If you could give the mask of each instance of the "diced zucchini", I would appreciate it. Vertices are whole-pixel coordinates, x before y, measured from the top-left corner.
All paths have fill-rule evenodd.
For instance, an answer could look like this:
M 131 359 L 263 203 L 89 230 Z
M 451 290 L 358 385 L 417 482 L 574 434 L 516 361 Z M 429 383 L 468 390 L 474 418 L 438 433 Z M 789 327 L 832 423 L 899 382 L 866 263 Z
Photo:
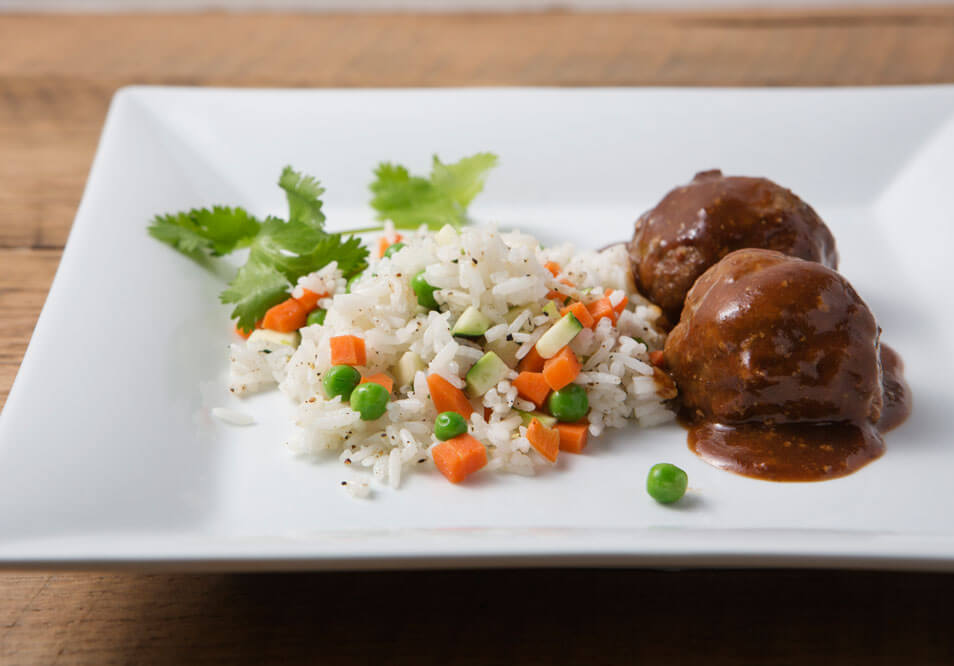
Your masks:
M 286 333 L 265 329 L 255 329 L 248 338 L 248 343 L 256 343 L 262 346 L 264 350 L 271 352 L 276 350 L 281 346 L 289 346 L 295 348 L 300 344 L 301 336 L 297 331 Z
M 494 387 L 510 373 L 510 368 L 493 352 L 488 352 L 475 363 L 466 374 L 466 382 L 469 393 L 474 397 L 481 396 Z
M 565 346 L 570 343 L 583 328 L 581 324 L 572 313 L 567 313 L 548 330 L 543 335 L 537 342 L 535 347 L 539 355 L 544 359 L 548 359 L 554 356 Z
M 484 334 L 492 325 L 492 321 L 477 308 L 470 306 L 460 315 L 451 332 L 453 335 L 470 336 L 479 336 Z
M 552 300 L 548 300 L 545 306 L 543 307 L 542 312 L 550 317 L 555 319 L 560 317 L 560 315 L 556 305 Z
M 394 368 L 395 381 L 398 387 L 411 386 L 418 371 L 423 371 L 426 367 L 419 355 L 412 351 L 408 351 L 403 354 Z
M 558 423 L 558 419 L 550 415 L 548 415 L 538 411 L 528 412 L 520 410 L 516 410 L 520 415 L 524 426 L 529 426 L 532 420 L 535 418 L 540 421 L 540 424 L 550 429 Z

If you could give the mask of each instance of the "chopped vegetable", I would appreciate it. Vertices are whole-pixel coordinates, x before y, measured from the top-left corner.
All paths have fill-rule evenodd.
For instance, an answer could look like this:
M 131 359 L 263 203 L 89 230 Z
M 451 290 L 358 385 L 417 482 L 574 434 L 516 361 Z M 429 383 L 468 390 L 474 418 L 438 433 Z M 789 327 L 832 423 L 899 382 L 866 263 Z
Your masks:
M 336 365 L 343 364 L 355 366 L 361 366 L 365 365 L 367 360 L 365 344 L 363 339 L 356 336 L 347 335 L 345 336 L 338 336 L 330 338 L 331 364 Z
M 361 380 L 361 375 L 357 370 L 348 365 L 335 365 L 325 372 L 322 378 L 322 384 L 326 395 L 328 399 L 340 396 L 344 402 L 349 401 L 353 391 L 359 384 Z
M 301 337 L 297 331 L 285 332 L 280 332 L 262 328 L 254 330 L 249 336 L 248 340 L 250 344 L 260 345 L 263 351 L 271 352 L 283 346 L 297 347 L 300 343 Z
M 655 465 L 650 469 L 646 483 L 646 488 L 649 495 L 658 502 L 665 504 L 676 502 L 684 495 L 688 486 L 688 476 L 685 471 L 678 467 L 669 463 L 660 463 Z
M 584 388 L 576 384 L 572 384 L 551 394 L 548 400 L 548 408 L 551 414 L 562 422 L 576 423 L 585 417 L 589 409 L 588 397 Z
M 518 370 L 522 372 L 541 372 L 544 366 L 545 360 L 537 351 L 534 345 L 523 359 L 521 359 L 518 365 Z
M 370 383 L 368 382 L 376 383 L 384 387 L 388 391 L 389 395 L 393 390 L 394 381 L 391 377 L 384 373 L 378 373 L 371 375 L 361 378 L 360 383 Z
M 418 371 L 423 371 L 426 367 L 419 355 L 411 351 L 407 351 L 402 355 L 397 364 L 393 369 L 396 381 L 399 387 L 409 386 L 413 384 L 414 378 Z
M 557 424 L 558 422 L 556 418 L 538 411 L 529 412 L 518 410 L 514 410 L 520 415 L 523 426 L 529 426 L 531 422 L 534 418 L 538 419 L 545 427 L 551 428 Z
M 359 384 L 352 392 L 350 398 L 351 407 L 360 414 L 361 419 L 365 421 L 374 421 L 385 414 L 390 399 L 390 395 L 387 389 L 379 383 L 369 382 Z
M 296 299 L 303 308 L 309 313 L 315 309 L 319 300 L 329 295 L 326 293 L 319 294 L 304 288 L 302 296 Z
M 391 256 L 387 254 L 388 249 L 394 244 L 399 243 L 403 238 L 401 234 L 394 234 L 393 240 L 383 236 L 378 239 L 377 252 L 377 257 L 381 258 L 385 256 Z
M 252 330 L 246 331 L 238 327 L 236 324 L 234 328 L 236 334 L 244 339 L 248 339 L 252 332 Z
M 317 324 L 323 325 L 327 314 L 326 310 L 320 308 L 316 308 L 309 313 L 305 324 L 309 326 Z
M 544 264 L 545 268 L 550 272 L 553 277 L 557 277 L 560 273 L 562 269 L 559 264 L 553 261 L 549 261 Z
M 510 369 L 495 352 L 489 351 L 476 362 L 466 374 L 466 382 L 469 393 L 474 397 L 481 397 L 511 373 Z
M 542 311 L 546 315 L 551 318 L 558 319 L 561 315 L 556 305 L 552 300 L 548 300 L 548 302 L 543 306 Z
M 517 390 L 520 396 L 534 403 L 538 409 L 545 404 L 550 388 L 543 374 L 538 372 L 525 372 L 518 373 L 518 376 L 513 380 L 512 384 Z
M 497 156 L 490 153 L 480 153 L 451 164 L 444 164 L 434 155 L 430 179 L 411 175 L 406 167 L 382 162 L 375 171 L 376 180 L 370 186 L 373 195 L 371 206 L 378 211 L 378 220 L 390 219 L 398 228 L 415 228 L 423 224 L 436 231 L 447 223 L 458 229 L 467 221 L 467 208 L 473 199 L 483 188 L 488 171 L 497 164 Z
M 352 293 L 352 288 L 355 282 L 359 280 L 362 276 L 364 271 L 361 271 L 351 276 L 346 282 L 346 286 L 345 293 Z
M 554 427 L 559 435 L 559 447 L 561 451 L 565 451 L 577 454 L 582 453 L 587 443 L 588 433 L 588 424 L 584 422 L 582 423 L 557 423 Z
M 604 297 L 586 306 L 594 320 L 594 327 L 603 318 L 609 318 L 614 325 L 616 322 L 616 313 L 609 299 L 610 298 Z
M 467 432 L 467 421 L 459 414 L 452 411 L 439 413 L 435 421 L 434 430 L 434 434 L 437 439 L 443 441 L 451 439 Z
M 390 245 L 385 251 L 383 257 L 391 258 L 394 254 L 402 249 L 406 245 L 402 242 L 397 242 Z
M 583 328 L 580 323 L 572 313 L 568 313 L 546 331 L 537 342 L 535 348 L 541 357 L 545 359 L 553 357 L 563 348 L 570 343 Z
M 417 298 L 418 304 L 430 310 L 435 310 L 440 307 L 434 296 L 434 292 L 438 289 L 426 282 L 424 275 L 425 271 L 421 270 L 411 279 L 411 286 Z
M 296 331 L 306 325 L 308 312 L 295 298 L 290 298 L 268 309 L 262 321 L 263 328 L 270 330 L 286 333 Z
M 427 378 L 428 387 L 435 406 L 438 412 L 452 411 L 458 413 L 466 419 L 469 419 L 474 410 L 465 393 L 436 373 L 431 373 Z
M 556 355 L 545 361 L 542 375 L 549 387 L 557 391 L 572 383 L 580 373 L 581 365 L 573 351 L 567 346 L 560 350 Z
M 571 304 L 561 309 L 559 314 L 564 315 L 568 313 L 572 313 L 584 328 L 593 328 L 595 321 L 586 306 L 580 302 L 572 302 Z
M 479 441 L 469 434 L 462 434 L 436 445 L 431 450 L 431 455 L 436 466 L 449 481 L 456 484 L 463 481 L 466 477 L 484 467 L 487 463 L 486 449 Z
M 534 418 L 527 429 L 527 438 L 535 450 L 548 461 L 555 462 L 558 458 L 560 438 L 559 434 L 555 429 L 545 427 L 538 419 Z
M 492 320 L 475 307 L 471 306 L 462 312 L 451 331 L 453 335 L 472 337 L 483 335 L 492 325 Z

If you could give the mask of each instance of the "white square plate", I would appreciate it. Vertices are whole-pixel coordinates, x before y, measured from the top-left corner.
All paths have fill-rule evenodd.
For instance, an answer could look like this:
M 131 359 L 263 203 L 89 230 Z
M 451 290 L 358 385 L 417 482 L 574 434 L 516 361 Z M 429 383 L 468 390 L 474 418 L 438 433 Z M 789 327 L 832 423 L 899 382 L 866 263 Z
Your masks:
M 809 566 L 954 569 L 954 449 L 952 445 L 951 262 L 954 234 L 950 197 L 954 183 L 954 87 L 835 90 L 522 90 L 269 91 L 131 88 L 116 96 L 59 271 L 0 423 L 0 564 L 11 566 L 154 566 L 227 569 L 426 567 L 469 565 Z M 276 394 L 249 399 L 242 408 L 258 417 L 254 428 L 234 428 L 209 418 L 211 407 L 237 404 L 225 391 L 227 310 L 216 301 L 222 282 L 145 234 L 154 213 L 224 202 L 243 205 L 260 215 L 283 212 L 276 176 L 285 163 L 319 176 L 325 186 L 329 229 L 364 224 L 371 218 L 366 189 L 375 163 L 388 158 L 424 170 L 433 152 L 451 160 L 479 150 L 495 150 L 502 160 L 473 209 L 476 218 L 531 230 L 547 241 L 570 239 L 587 248 L 629 238 L 633 218 L 697 171 L 718 166 L 730 174 L 765 175 L 793 189 L 817 209 L 836 234 L 844 273 L 875 311 L 887 342 L 903 353 L 916 400 L 909 423 L 888 435 L 886 456 L 850 477 L 818 484 L 766 483 L 717 471 L 690 454 L 680 427 L 621 431 L 598 440 L 584 456 L 564 456 L 556 468 L 533 478 L 486 475 L 480 482 L 454 487 L 435 474 L 410 477 L 399 492 L 378 488 L 369 502 L 351 499 L 338 487 L 346 472 L 338 463 L 314 464 L 295 459 L 287 448 L 289 406 Z M 675 508 L 656 505 L 643 491 L 649 465 L 665 459 L 689 471 L 691 494 Z

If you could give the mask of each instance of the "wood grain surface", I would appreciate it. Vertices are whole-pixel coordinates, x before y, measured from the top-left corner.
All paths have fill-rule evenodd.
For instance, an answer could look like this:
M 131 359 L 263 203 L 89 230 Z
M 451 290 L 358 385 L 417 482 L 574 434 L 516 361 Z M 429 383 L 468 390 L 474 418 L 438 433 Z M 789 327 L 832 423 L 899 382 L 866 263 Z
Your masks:
M 119 86 L 141 83 L 240 86 L 637 85 L 856 85 L 954 82 L 954 7 L 894 10 L 618 14 L 398 15 L 0 15 L 0 409 L 4 402 L 55 271 L 80 196 L 111 95 Z M 669 572 L 558 570 L 528 571 L 216 576 L 42 573 L 0 575 L 0 663 L 501 663 L 712 663 L 719 664 L 868 663 L 954 664 L 949 604 L 954 588 L 952 576 L 845 572 Z

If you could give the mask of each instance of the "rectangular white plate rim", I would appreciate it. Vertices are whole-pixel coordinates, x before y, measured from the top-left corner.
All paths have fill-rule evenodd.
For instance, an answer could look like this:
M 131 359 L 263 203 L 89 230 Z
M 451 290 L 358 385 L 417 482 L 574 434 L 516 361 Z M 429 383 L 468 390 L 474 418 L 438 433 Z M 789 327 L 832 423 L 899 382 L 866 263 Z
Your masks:
M 897 524 L 849 529 L 812 526 L 805 529 L 732 526 L 709 529 L 664 524 L 644 527 L 598 525 L 587 527 L 560 525 L 558 520 L 529 527 L 479 525 L 428 527 L 283 530 L 280 534 L 238 536 L 228 533 L 177 530 L 176 525 L 137 528 L 126 524 L 70 533 L 23 532 L 23 538 L 8 538 L 0 531 L 0 566 L 10 567 L 226 569 L 314 569 L 429 568 L 464 566 L 649 566 L 661 567 L 790 566 L 954 570 L 954 530 L 900 529 Z M 87 211 L 103 204 L 106 191 L 99 176 L 116 147 L 108 142 L 123 108 L 178 94 L 197 100 L 221 94 L 242 100 L 274 98 L 342 100 L 363 97 L 373 100 L 421 98 L 440 100 L 456 95 L 479 100 L 491 99 L 518 100 L 550 95 L 557 99 L 641 96 L 648 101 L 668 95 L 709 96 L 714 100 L 775 95 L 791 100 L 803 95 L 835 98 L 882 93 L 921 100 L 936 95 L 944 115 L 930 133 L 946 139 L 951 135 L 954 87 L 949 86 L 841 89 L 531 89 L 324 90 L 238 90 L 134 87 L 121 90 L 113 101 L 83 199 L 49 298 L 66 289 L 61 275 L 79 273 L 84 251 L 76 239 L 94 222 Z M 37 339 L 52 340 L 50 302 L 41 315 L 35 335 L 0 420 L 0 454 L 25 444 L 3 439 L 29 398 L 22 394 L 32 367 L 38 364 Z M 909 164 L 891 178 L 892 190 L 924 173 L 930 165 L 931 140 L 925 139 L 926 148 L 906 155 Z M 901 204 L 889 194 L 877 200 L 878 209 L 895 213 Z M 7 497 L 8 511 L 25 510 L 10 503 L 15 496 Z M 223 177 L 223 193 L 235 185 Z M 424 488 L 409 487 L 404 493 L 427 492 Z M 503 186 L 502 199 L 514 193 Z M 14 533 L 23 526 L 11 519 Z M 16 433 L 28 432 L 18 423 Z

